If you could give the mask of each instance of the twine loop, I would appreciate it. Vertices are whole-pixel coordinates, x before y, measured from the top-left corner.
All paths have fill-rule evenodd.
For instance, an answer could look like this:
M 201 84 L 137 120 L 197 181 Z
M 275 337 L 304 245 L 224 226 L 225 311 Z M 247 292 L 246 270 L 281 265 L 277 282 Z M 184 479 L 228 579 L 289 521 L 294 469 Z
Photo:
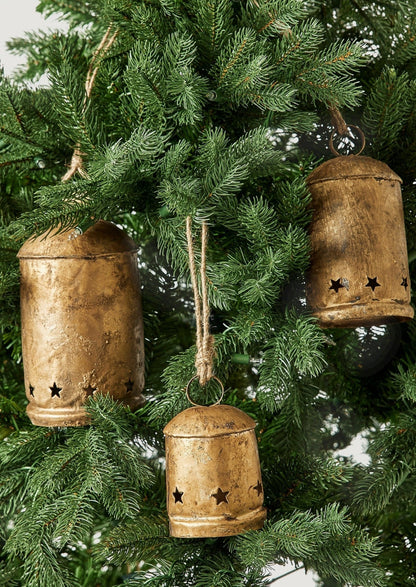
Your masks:
M 347 129 L 353 129 L 356 133 L 361 141 L 361 146 L 358 151 L 355 155 L 359 155 L 364 150 L 366 143 L 365 136 L 362 130 L 357 126 L 353 125 L 349 125 Z M 332 153 L 337 156 L 342 156 L 336 148 L 335 148 L 333 143 L 336 132 L 337 131 L 333 131 L 330 137 L 329 146 Z M 349 130 L 349 135 L 353 137 L 354 135 Z
M 350 140 L 355 138 L 352 129 L 354 129 L 356 137 L 358 135 L 362 145 L 356 155 L 358 155 L 364 150 L 366 142 L 364 133 L 358 126 L 352 125 L 348 125 L 345 121 L 339 109 L 335 106 L 329 106 L 328 111 L 329 109 L 332 124 L 334 128 L 330 136 L 329 147 L 332 153 L 337 156 L 342 156 L 334 146 L 334 139 L 335 135 L 342 137 L 348 137 Z
M 189 402 L 193 405 L 198 407 L 202 407 L 201 404 L 194 402 L 190 395 L 190 387 L 193 381 L 199 378 L 198 374 L 197 376 L 192 377 L 188 383 L 186 387 L 186 395 Z M 224 394 L 224 388 L 223 384 L 220 379 L 213 375 L 212 378 L 215 382 L 216 381 L 220 388 L 220 396 L 215 403 L 211 404 L 211 406 L 214 406 L 220 404 L 223 398 Z
M 200 265 L 201 293 L 199 293 L 192 232 L 192 219 L 190 215 L 186 219 L 186 231 L 188 248 L 189 262 L 195 305 L 196 331 L 196 342 L 197 350 L 195 364 L 199 381 L 201 386 L 205 386 L 208 381 L 213 377 L 213 366 L 215 355 L 214 337 L 210 334 L 209 325 L 210 308 L 209 307 L 206 268 L 206 259 L 208 236 L 208 228 L 207 223 L 203 220 L 201 235 L 201 261 Z

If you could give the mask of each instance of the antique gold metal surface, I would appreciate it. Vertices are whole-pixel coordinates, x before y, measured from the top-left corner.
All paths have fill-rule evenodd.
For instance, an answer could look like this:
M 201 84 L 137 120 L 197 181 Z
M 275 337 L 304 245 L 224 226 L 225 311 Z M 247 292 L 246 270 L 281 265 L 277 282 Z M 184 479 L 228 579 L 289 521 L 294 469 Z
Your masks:
M 22 339 L 25 385 L 28 402 L 27 412 L 33 424 L 41 426 L 79 426 L 88 424 L 89 420 L 83 406 L 87 398 L 96 393 L 107 394 L 135 409 L 145 401 L 141 394 L 144 384 L 144 347 L 140 287 L 137 258 L 137 245 L 111 222 L 99 221 L 83 234 L 75 237 L 74 231 L 55 232 L 27 241 L 20 250 Z
M 263 505 L 263 491 L 254 420 L 237 408 L 226 405 L 192 407 L 182 412 L 172 419 L 164 429 L 166 449 L 167 503 L 171 535 L 177 537 L 213 537 L 234 535 L 253 529 L 262 528 L 267 513 Z
M 400 184 L 401 180 L 386 164 L 368 157 L 351 155 L 338 157 L 322 164 L 306 179 L 312 196 L 313 219 L 310 228 L 310 235 L 312 254 L 307 286 L 307 300 L 321 327 L 347 327 L 368 326 L 410 320 L 413 316 L 413 310 L 410 304 L 410 282 L 404 221 Z

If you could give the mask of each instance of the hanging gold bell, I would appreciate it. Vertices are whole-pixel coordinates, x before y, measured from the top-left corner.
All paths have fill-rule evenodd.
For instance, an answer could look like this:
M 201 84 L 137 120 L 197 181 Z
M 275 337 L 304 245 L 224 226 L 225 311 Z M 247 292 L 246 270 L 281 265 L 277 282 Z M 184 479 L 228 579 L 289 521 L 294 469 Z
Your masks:
M 144 344 L 139 276 L 137 258 L 137 246 L 130 238 L 112 223 L 100 221 L 78 237 L 74 231 L 53 231 L 24 243 L 18 254 L 21 271 L 21 304 L 22 338 L 25 389 L 29 402 L 27 413 L 33 424 L 40 426 L 80 426 L 90 423 L 84 407 L 87 398 L 97 393 L 106 394 L 135 409 L 145 401 L 141 393 L 144 386 Z
M 401 191 L 401 179 L 386 164 L 371 158 L 357 155 L 339 156 L 322 164 L 308 176 L 307 182 L 312 198 L 313 219 L 310 227 L 311 263 L 307 283 L 307 302 L 322 327 L 348 327 L 369 326 L 410 320 L 414 313 L 410 303 L 410 282 Z
M 170 534 L 175 537 L 187 538 L 228 536 L 263 527 L 267 511 L 263 506 L 263 490 L 254 420 L 242 411 L 232 406 L 220 405 L 194 406 L 180 413 L 170 421 L 164 429 L 166 450 L 167 505 L 170 527 Z

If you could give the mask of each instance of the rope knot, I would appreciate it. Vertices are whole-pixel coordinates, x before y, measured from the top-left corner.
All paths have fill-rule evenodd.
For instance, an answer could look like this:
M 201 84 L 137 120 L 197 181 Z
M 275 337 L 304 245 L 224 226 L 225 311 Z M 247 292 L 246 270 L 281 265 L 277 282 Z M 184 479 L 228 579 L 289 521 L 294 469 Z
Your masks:
M 68 181 L 71 178 L 78 172 L 83 178 L 87 178 L 88 175 L 84 168 L 83 159 L 83 154 L 78 146 L 76 146 L 73 152 L 69 169 L 66 173 L 61 179 L 62 182 Z
M 215 348 L 215 339 L 210 333 L 203 342 L 202 348 L 198 348 L 196 356 L 195 365 L 199 379 L 200 385 L 205 386 L 208 381 L 213 377 L 213 362 L 216 355 Z

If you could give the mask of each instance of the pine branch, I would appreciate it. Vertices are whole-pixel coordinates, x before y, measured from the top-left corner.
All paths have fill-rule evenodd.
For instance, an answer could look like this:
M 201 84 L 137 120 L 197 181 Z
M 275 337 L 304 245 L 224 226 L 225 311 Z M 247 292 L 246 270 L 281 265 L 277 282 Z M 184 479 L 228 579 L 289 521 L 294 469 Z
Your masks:
M 391 153 L 389 145 L 393 144 L 404 129 L 413 110 L 416 94 L 416 86 L 410 81 L 407 72 L 400 75 L 392 68 L 384 70 L 375 82 L 374 86 L 369 95 L 364 114 L 365 124 L 373 136 L 373 151 L 380 156 L 388 157 Z
M 293 561 L 304 560 L 309 567 L 309 561 L 314 560 L 313 566 L 320 572 L 321 576 L 331 576 L 343 581 L 370 586 L 385 584 L 384 574 L 371 560 L 379 553 L 380 549 L 375 540 L 364 537 L 361 531 L 352 525 L 348 518 L 348 512 L 334 504 L 315 514 L 308 512 L 296 512 L 290 518 L 267 524 L 263 530 L 249 533 L 235 539 L 236 553 L 244 563 L 250 566 L 262 567 L 276 560 L 280 561 L 282 557 Z M 338 560 L 333 557 L 336 551 Z
M 315 377 L 322 372 L 326 362 L 322 350 L 322 346 L 324 341 L 322 332 L 310 317 L 299 317 L 292 313 L 287 313 L 285 323 L 280 328 L 278 333 L 265 353 L 263 366 L 261 365 L 258 398 L 268 410 L 276 411 L 288 399 L 290 393 L 294 394 L 299 381 L 308 377 Z M 302 396 L 297 398 L 299 402 L 296 412 L 296 419 L 300 417 L 301 406 L 304 405 Z M 293 395 L 291 399 L 295 402 L 297 395 Z

